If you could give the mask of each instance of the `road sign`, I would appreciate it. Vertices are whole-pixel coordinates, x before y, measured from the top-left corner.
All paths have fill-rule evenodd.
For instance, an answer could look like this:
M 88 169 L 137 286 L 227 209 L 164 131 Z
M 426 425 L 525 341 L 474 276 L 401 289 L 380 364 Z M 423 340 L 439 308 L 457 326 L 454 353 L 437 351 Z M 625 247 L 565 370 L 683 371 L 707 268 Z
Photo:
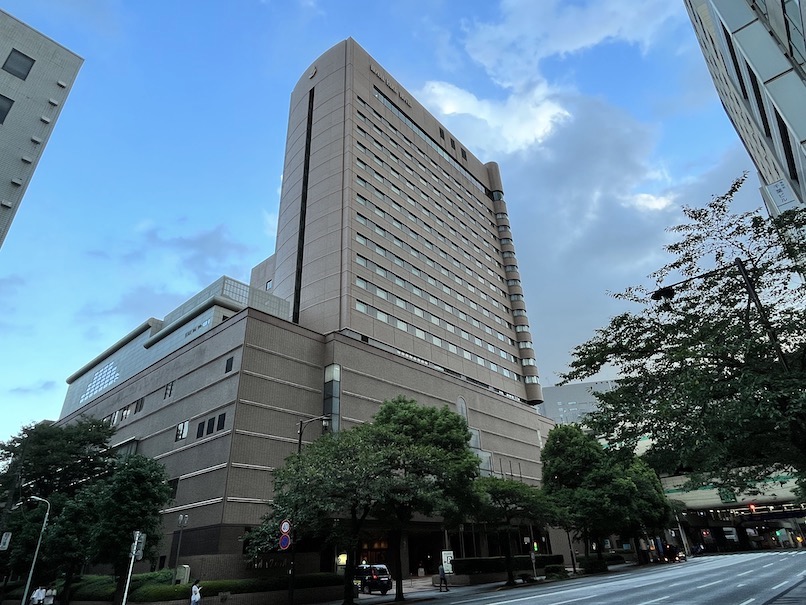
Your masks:
M 279 548 L 282 550 L 287 550 L 291 545 L 291 538 L 289 534 L 285 533 L 280 535 L 279 544 Z
M 2 534 L 2 538 L 0 538 L 0 551 L 6 551 L 9 547 L 12 534 L 11 532 L 5 532 Z
M 281 533 L 286 534 L 290 533 L 291 527 L 291 523 L 289 519 L 285 519 L 281 522 L 280 529 Z

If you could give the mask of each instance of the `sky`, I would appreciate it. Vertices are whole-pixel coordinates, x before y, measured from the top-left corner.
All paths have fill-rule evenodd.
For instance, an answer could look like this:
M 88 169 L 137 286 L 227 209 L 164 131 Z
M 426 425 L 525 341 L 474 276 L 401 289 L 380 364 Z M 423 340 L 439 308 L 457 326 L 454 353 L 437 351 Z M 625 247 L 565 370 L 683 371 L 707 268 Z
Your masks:
M 721 106 L 681 0 L 223 0 L 0 0 L 2 9 L 81 56 L 85 60 L 0 253 L 0 352 L 0 442 L 32 422 L 58 418 L 67 388 L 66 378 L 150 317 L 160 318 L 223 274 L 248 283 L 251 268 L 273 253 L 290 93 L 309 65 L 335 43 L 351 36 L 484 162 L 496 161 L 500 166 L 542 383 L 555 385 L 573 357 L 570 352 L 629 306 L 610 295 L 629 286 L 653 284 L 647 276 L 666 262 L 667 228 L 682 220 L 681 205 L 702 206 L 747 170 L 751 175 L 737 198 L 737 211 L 761 207 L 754 168 Z

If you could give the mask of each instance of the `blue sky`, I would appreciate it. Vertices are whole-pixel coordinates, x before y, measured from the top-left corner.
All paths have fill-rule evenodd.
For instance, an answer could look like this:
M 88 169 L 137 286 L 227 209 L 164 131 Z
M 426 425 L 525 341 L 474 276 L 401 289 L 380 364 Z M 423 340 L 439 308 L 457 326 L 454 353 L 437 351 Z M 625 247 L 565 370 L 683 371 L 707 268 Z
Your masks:
M 4 361 L 0 368 L 0 440 L 8 439 L 27 423 L 58 417 L 66 390 L 65 378 L 149 317 L 161 317 L 222 274 L 248 282 L 250 269 L 273 252 L 290 90 L 307 67 L 330 46 L 351 35 L 481 159 L 500 163 L 542 380 L 551 386 L 570 360 L 570 351 L 625 307 L 607 294 L 650 281 L 645 277 L 664 262 L 665 229 L 681 219 L 680 205 L 703 205 L 747 169 L 752 173 L 738 200 L 742 210 L 761 206 L 752 165 L 721 107 L 681 0 L 388 0 L 136 0 L 3 0 L 3 9 L 83 57 L 85 61 L 0 254 L 0 294 L 4 308 L 0 331 Z

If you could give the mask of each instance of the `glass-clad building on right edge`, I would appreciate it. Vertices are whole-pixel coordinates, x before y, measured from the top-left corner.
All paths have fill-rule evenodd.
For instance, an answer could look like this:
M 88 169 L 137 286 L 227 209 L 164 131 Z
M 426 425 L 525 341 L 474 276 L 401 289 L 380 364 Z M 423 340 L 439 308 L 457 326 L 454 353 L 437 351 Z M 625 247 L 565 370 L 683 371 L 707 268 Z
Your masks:
M 684 0 L 711 75 L 726 112 L 744 144 L 758 171 L 762 197 L 771 216 L 776 216 L 789 209 L 803 207 L 806 196 L 806 109 L 806 43 L 804 39 L 805 6 L 798 0 Z

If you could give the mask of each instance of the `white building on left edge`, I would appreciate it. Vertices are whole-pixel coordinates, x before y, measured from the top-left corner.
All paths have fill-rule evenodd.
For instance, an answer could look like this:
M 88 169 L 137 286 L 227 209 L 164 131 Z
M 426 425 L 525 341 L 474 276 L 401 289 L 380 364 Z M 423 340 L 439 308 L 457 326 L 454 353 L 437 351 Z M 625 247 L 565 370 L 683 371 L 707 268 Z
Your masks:
M 82 58 L 6 13 L 0 9 L 0 247 L 2 245 L 72 86 L 83 62 Z

